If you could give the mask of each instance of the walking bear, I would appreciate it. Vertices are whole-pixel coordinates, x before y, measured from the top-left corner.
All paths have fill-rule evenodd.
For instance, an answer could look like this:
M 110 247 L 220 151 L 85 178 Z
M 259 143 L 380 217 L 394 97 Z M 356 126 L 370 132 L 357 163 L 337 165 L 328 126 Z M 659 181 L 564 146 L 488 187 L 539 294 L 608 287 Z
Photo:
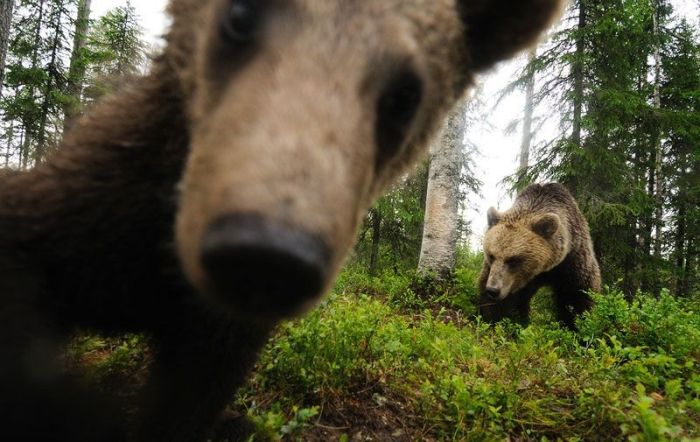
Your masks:
M 530 301 L 540 287 L 547 286 L 552 287 L 558 320 L 573 329 L 576 316 L 591 308 L 593 303 L 586 291 L 600 291 L 601 281 L 599 266 L 594 254 L 588 225 L 573 197 L 564 186 L 555 183 L 530 185 L 519 194 L 510 210 L 500 213 L 493 208 L 488 211 L 488 228 L 484 240 L 485 259 L 479 281 L 480 294 L 479 309 L 485 321 L 494 322 L 507 317 L 526 325 L 529 319 Z
M 475 75 L 533 43 L 562 6 L 558 0 L 173 0 L 168 7 L 173 20 L 166 46 L 148 73 L 93 108 L 76 124 L 55 154 L 31 171 L 2 175 L 0 188 L 0 440 L 188 442 L 204 440 L 248 372 L 277 322 L 309 309 L 327 291 L 354 241 L 359 221 L 382 190 L 420 157 L 446 114 L 472 83 Z M 76 329 L 108 334 L 139 332 L 149 337 L 154 360 L 133 424 L 127 424 L 110 398 L 101 397 L 80 384 L 56 362 L 62 345 Z

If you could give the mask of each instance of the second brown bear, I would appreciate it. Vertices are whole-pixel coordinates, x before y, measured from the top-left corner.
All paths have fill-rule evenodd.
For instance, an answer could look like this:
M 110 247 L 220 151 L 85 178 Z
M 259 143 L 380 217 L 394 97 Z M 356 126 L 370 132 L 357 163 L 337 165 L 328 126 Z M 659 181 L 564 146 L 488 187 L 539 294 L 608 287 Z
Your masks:
M 488 212 L 488 228 L 484 240 L 485 259 L 479 281 L 480 298 L 479 303 L 479 312 L 486 321 L 493 323 L 506 317 L 525 325 L 529 320 L 530 301 L 537 291 L 544 286 L 551 286 L 558 320 L 568 327 L 573 329 L 576 316 L 591 308 L 594 304 L 587 291 L 599 291 L 601 287 L 600 270 L 595 256 L 587 222 L 570 192 L 560 184 L 532 184 L 521 192 L 510 209 L 501 213 L 492 207 Z

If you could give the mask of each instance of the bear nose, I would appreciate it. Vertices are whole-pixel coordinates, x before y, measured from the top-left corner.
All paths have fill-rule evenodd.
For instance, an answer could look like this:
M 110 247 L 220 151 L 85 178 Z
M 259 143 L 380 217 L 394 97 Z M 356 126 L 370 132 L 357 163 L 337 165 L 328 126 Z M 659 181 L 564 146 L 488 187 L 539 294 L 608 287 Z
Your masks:
M 495 300 L 499 299 L 500 295 L 500 289 L 492 288 L 493 287 L 488 287 L 485 289 L 485 293 L 490 299 Z
M 225 217 L 213 222 L 206 230 L 202 241 L 201 262 L 215 294 L 238 312 L 277 317 L 293 314 L 306 302 L 320 295 L 326 282 L 330 258 L 329 250 L 320 238 L 302 230 L 286 226 L 258 215 L 239 214 Z

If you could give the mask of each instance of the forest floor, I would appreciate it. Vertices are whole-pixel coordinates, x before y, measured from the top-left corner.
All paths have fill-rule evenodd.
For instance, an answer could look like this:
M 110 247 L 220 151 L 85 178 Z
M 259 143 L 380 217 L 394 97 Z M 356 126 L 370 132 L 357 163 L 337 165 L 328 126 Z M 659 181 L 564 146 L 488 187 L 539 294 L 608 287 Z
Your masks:
M 577 333 L 563 330 L 550 319 L 546 296 L 537 297 L 532 325 L 525 329 L 507 322 L 492 327 L 472 318 L 470 281 L 447 288 L 429 284 L 417 284 L 408 277 L 373 278 L 345 272 L 332 296 L 305 318 L 283 324 L 265 349 L 247 387 L 240 392 L 230 408 L 249 417 L 256 430 L 250 440 L 356 441 L 509 440 L 631 440 L 635 441 L 700 440 L 700 306 L 690 301 L 678 300 L 665 293 L 658 297 L 640 295 L 632 304 L 614 290 L 599 296 L 597 307 L 579 322 Z M 82 337 L 71 346 L 69 357 L 89 369 L 89 377 L 105 389 L 119 392 L 127 399 L 134 393 L 123 388 L 124 384 L 138 385 L 145 377 L 148 353 L 140 337 L 132 336 L 117 340 Z

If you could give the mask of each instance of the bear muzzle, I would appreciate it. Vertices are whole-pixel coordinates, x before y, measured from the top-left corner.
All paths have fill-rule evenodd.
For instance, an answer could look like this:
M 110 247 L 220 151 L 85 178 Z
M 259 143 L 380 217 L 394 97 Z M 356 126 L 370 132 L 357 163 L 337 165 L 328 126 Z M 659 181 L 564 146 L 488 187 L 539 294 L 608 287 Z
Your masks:
M 501 290 L 497 288 L 490 287 L 486 287 L 484 293 L 486 297 L 492 300 L 500 300 L 501 296 Z
M 221 218 L 211 223 L 204 233 L 201 245 L 201 263 L 213 294 L 236 313 L 262 318 L 288 317 L 297 313 L 321 295 L 327 281 L 330 269 L 331 253 L 323 240 L 314 234 L 253 214 L 237 214 Z

